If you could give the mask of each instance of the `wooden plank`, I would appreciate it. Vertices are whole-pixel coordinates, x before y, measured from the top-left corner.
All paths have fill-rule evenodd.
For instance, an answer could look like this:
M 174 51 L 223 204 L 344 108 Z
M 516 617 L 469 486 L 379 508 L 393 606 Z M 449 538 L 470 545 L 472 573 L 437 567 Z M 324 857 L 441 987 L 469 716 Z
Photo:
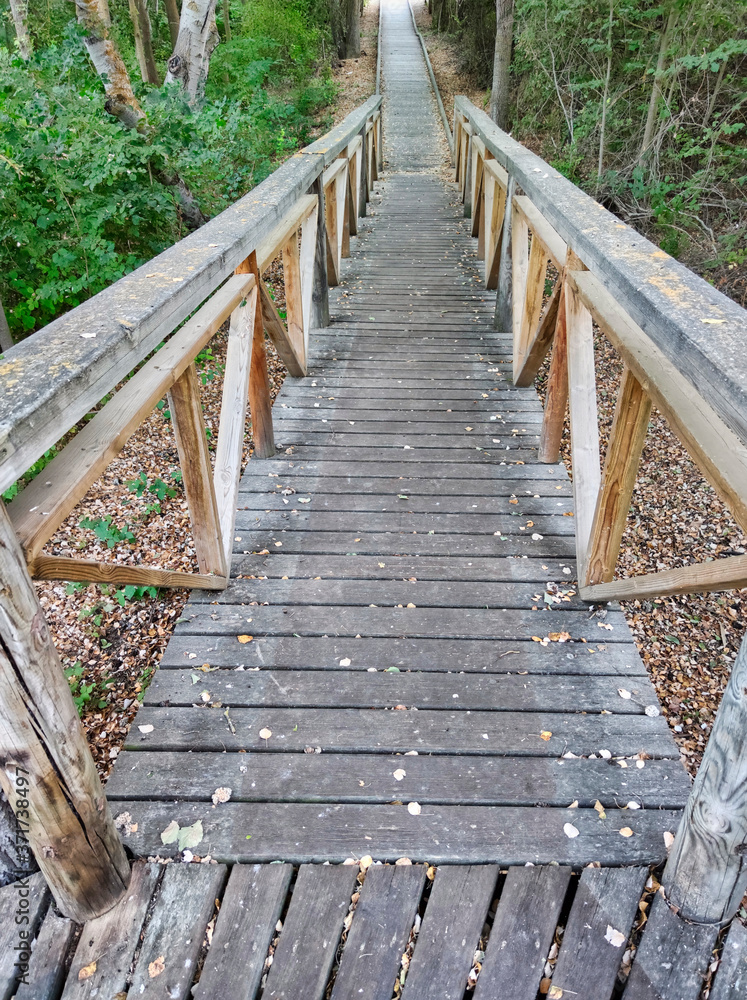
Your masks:
M 519 339 L 519 351 L 514 350 L 513 365 L 513 374 L 515 384 L 519 373 L 523 367 L 532 340 L 536 338 L 544 294 L 546 269 L 547 269 L 547 253 L 539 239 L 533 234 L 527 272 L 525 292 L 520 304 L 521 308 Z
M 507 167 L 540 212 L 599 278 L 607 290 L 679 369 L 691 385 L 699 387 L 718 414 L 744 444 L 747 440 L 747 361 L 743 347 L 744 310 L 736 304 L 598 204 L 533 153 L 499 130 L 484 112 L 459 97 L 459 106 L 494 156 Z
M 491 287 L 490 281 L 495 270 L 495 286 L 497 291 L 493 324 L 496 330 L 511 333 L 512 344 L 516 344 L 513 321 L 513 275 L 512 250 L 513 244 L 512 233 L 513 203 L 515 188 L 515 179 L 512 174 L 509 178 L 505 196 L 505 208 L 500 233 L 500 247 L 488 276 L 487 287 Z
M 494 866 L 470 866 L 465 868 L 453 867 L 441 867 L 437 872 L 403 990 L 403 1000 L 431 1000 L 436 995 L 445 1000 L 462 1000 L 476 949 L 497 882 L 498 868 Z
M 251 352 L 249 367 L 249 401 L 254 449 L 253 453 L 255 458 L 263 458 L 274 457 L 275 451 L 272 417 L 272 403 L 266 354 L 264 324 L 262 310 L 262 297 L 257 293 L 261 283 L 256 254 L 252 253 L 248 259 L 249 266 L 255 276 L 256 288 L 254 299 L 254 307 L 255 311 Z
M 338 220 L 338 211 L 339 207 L 337 193 L 337 184 L 334 180 L 329 188 L 325 182 L 325 212 L 324 223 L 326 231 L 327 269 L 327 279 L 330 287 L 336 286 L 340 283 L 339 266 L 339 258 L 338 247 L 342 244 L 340 239 L 342 220 Z M 333 166 L 328 170 L 335 170 Z
M 192 706 L 205 686 L 209 687 L 212 699 L 225 705 L 242 706 L 369 708 L 393 708 L 399 704 L 418 708 L 509 711 L 514 710 L 534 711 L 549 707 L 558 712 L 599 712 L 604 710 L 620 714 L 641 714 L 648 705 L 656 704 L 656 694 L 649 680 L 641 678 L 628 687 L 624 677 L 533 677 L 517 675 L 473 675 L 458 673 L 432 673 L 426 678 L 418 672 L 350 671 L 335 666 L 324 671 L 265 671 L 255 672 L 218 671 L 205 678 L 197 692 L 192 671 L 159 671 L 145 693 L 144 703 L 149 705 Z M 623 699 L 618 695 L 621 687 L 629 691 L 631 698 Z
M 284 246 L 292 236 L 301 228 L 303 224 L 317 207 L 317 199 L 315 195 L 309 194 L 300 197 L 297 202 L 264 242 L 257 249 L 257 258 L 260 274 L 264 274 L 269 265 L 281 254 Z
M 229 719 L 222 710 L 145 706 L 140 710 L 125 742 L 126 749 L 215 751 L 234 750 L 302 752 L 307 746 L 320 746 L 323 752 L 356 753 L 404 753 L 416 748 L 418 753 L 451 754 L 555 756 L 571 751 L 580 757 L 605 750 L 616 756 L 630 756 L 645 752 L 651 757 L 677 758 L 677 750 L 665 720 L 641 715 L 590 715 L 541 712 L 474 712 L 348 709 L 231 708 Z M 272 742 L 258 734 L 269 729 L 275 736 Z M 143 733 L 141 728 L 153 725 L 153 730 Z
M 35 942 L 25 981 L 19 983 L 15 995 L 15 1000 L 57 1000 L 61 993 L 65 977 L 67 955 L 76 933 L 75 923 L 50 911 L 45 918 Z
M 403 953 L 407 946 L 409 934 L 416 915 L 425 880 L 425 868 L 421 866 L 370 866 L 366 873 L 366 878 L 355 911 L 331 995 L 331 1000 L 391 1000 Z
M 562 289 L 562 278 L 556 281 L 553 291 L 541 320 L 532 339 L 528 344 L 524 357 L 514 379 L 514 384 L 519 387 L 527 387 L 533 384 L 536 377 L 553 342 L 557 326 Z
M 557 866 L 513 867 L 509 869 L 492 926 L 487 948 L 475 991 L 475 1000 L 500 1000 L 509 996 L 514 1000 L 532 1000 L 536 997 L 571 875 L 570 869 Z
M 225 589 L 228 577 L 121 564 L 115 564 L 58 556 L 49 556 L 42 554 L 34 559 L 29 565 L 29 572 L 35 580 L 60 580 L 105 583 L 118 585 L 133 584 L 137 586 L 172 587 L 196 588 L 217 591 Z
M 627 366 L 623 370 L 602 476 L 602 480 L 590 534 L 585 579 L 585 586 L 612 581 L 631 502 L 640 458 L 645 443 L 652 402 Z
M 310 264 L 311 274 L 311 306 L 309 327 L 324 328 L 330 325 L 329 294 L 326 266 L 326 231 L 325 226 L 319 222 L 324 219 L 325 207 L 324 186 L 320 175 L 314 183 L 311 189 L 317 198 L 317 212 L 315 218 L 315 230 L 313 244 L 313 259 Z
M 747 928 L 736 919 L 732 923 L 723 946 L 720 965 L 710 992 L 710 1000 L 741 1000 L 747 987 Z
M 293 342 L 263 281 L 259 289 L 262 299 L 262 311 L 265 330 L 270 338 L 281 360 L 292 377 L 304 377 L 306 373 L 306 366 L 303 353 L 299 354 L 297 350 L 301 345 Z
M 535 515 L 531 525 L 527 525 L 525 518 L 519 516 L 515 522 L 510 514 L 503 515 L 470 513 L 410 513 L 404 510 L 400 513 L 371 512 L 365 523 L 365 532 L 431 532 L 476 535 L 495 537 L 515 535 L 523 528 L 523 536 L 534 528 L 549 535 L 573 534 L 573 519 L 560 516 Z M 236 531 L 255 531 L 262 528 L 276 531 L 288 528 L 294 531 L 308 530 L 341 532 L 349 534 L 362 530 L 357 512 L 330 512 L 298 508 L 293 515 L 282 511 L 261 512 L 237 510 Z
M 176 632 L 161 659 L 161 669 L 188 666 L 191 660 L 209 658 L 212 665 L 258 667 L 266 667 L 268 663 L 280 668 L 319 669 L 349 658 L 353 670 L 384 669 L 391 667 L 431 672 L 451 670 L 457 658 L 462 672 L 519 672 L 554 675 L 561 674 L 642 676 L 647 673 L 633 642 L 619 643 L 538 644 L 526 639 L 457 640 L 441 638 L 363 638 L 352 645 L 347 637 L 255 637 L 254 641 L 239 648 L 235 636 L 212 636 L 203 640 Z
M 624 994 L 624 1000 L 694 1000 L 700 997 L 719 931 L 718 924 L 697 924 L 688 922 L 680 918 L 671 910 L 662 896 L 658 892 L 654 898 L 642 938 L 637 950 Z
M 175 381 L 186 369 L 246 294 L 253 283 L 252 276 L 233 276 L 171 339 L 141 370 L 134 374 L 114 396 L 46 467 L 44 477 L 37 477 L 6 507 L 28 558 L 34 557 L 125 444 L 131 435 Z
M 514 203 L 517 210 L 523 218 L 532 234 L 538 238 L 557 270 L 561 271 L 565 264 L 567 245 L 559 234 L 555 231 L 547 220 L 526 195 L 515 196 Z
M 184 1000 L 191 995 L 190 989 L 205 936 L 206 928 L 216 908 L 216 896 L 221 892 L 228 870 L 222 865 L 183 864 L 167 866 L 154 907 L 149 917 L 137 963 L 132 976 L 130 991 L 133 996 L 153 999 Z M 163 971 L 157 972 L 162 964 Z
M 670 810 L 641 810 L 632 825 L 636 835 L 625 840 L 618 831 L 629 822 L 628 813 L 610 812 L 601 820 L 594 809 L 557 809 L 537 806 L 523 807 L 421 805 L 421 814 L 412 815 L 405 804 L 371 805 L 296 803 L 255 803 L 229 802 L 215 809 L 203 802 L 143 802 L 124 799 L 117 807 L 130 812 L 139 829 L 125 835 L 125 843 L 138 855 L 155 852 L 167 857 L 175 852 L 174 845 L 163 846 L 159 835 L 173 818 L 183 827 L 201 819 L 205 834 L 200 848 L 220 862 L 264 862 L 282 858 L 292 863 L 341 862 L 352 854 L 394 861 L 402 857 L 431 864 L 480 864 L 523 865 L 529 860 L 538 865 L 553 862 L 581 867 L 593 860 L 608 865 L 661 863 L 665 853 L 663 833 L 675 829 L 681 813 Z M 562 827 L 570 821 L 579 829 L 579 836 L 569 840 Z
M 513 356 L 515 366 L 516 360 L 521 358 L 523 352 L 521 339 L 524 308 L 528 285 L 529 265 L 529 231 L 524 217 L 517 211 L 514 198 L 506 209 L 511 212 L 511 284 L 512 306 Z
M 210 948 L 204 962 L 199 981 L 192 990 L 193 1000 L 212 1000 L 219 997 L 228 1000 L 254 1000 L 259 988 L 269 947 L 276 932 L 276 925 L 280 917 L 293 872 L 292 866 L 285 864 L 272 864 L 260 866 L 233 865 L 217 919 Z
M 305 865 L 300 868 L 283 928 L 263 994 L 269 1000 L 321 1000 L 336 956 L 337 947 L 343 928 L 343 922 L 348 912 L 358 872 L 358 866 L 313 866 Z
M 188 758 L 181 752 L 122 751 L 106 786 L 109 799 L 174 799 L 209 802 L 217 787 L 231 787 L 232 801 L 265 802 L 389 803 L 403 796 L 418 802 L 451 805 L 540 805 L 562 807 L 577 799 L 581 808 L 590 808 L 597 800 L 610 810 L 622 802 L 637 801 L 645 808 L 682 809 L 691 785 L 683 767 L 678 760 L 646 760 L 644 768 L 612 766 L 602 759 L 451 756 L 422 755 L 411 757 L 363 754 L 354 757 L 344 754 L 262 754 L 191 752 Z M 393 777 L 402 768 L 406 776 Z
M 619 352 L 657 408 L 661 411 L 700 469 L 729 507 L 744 530 L 747 525 L 747 446 L 723 421 L 713 406 L 704 398 L 698 381 L 695 388 L 683 375 L 676 364 L 657 348 L 652 338 L 626 316 L 614 296 L 607 292 L 593 275 L 583 272 L 575 272 L 569 277 L 585 303 L 592 301 L 595 320 Z
M 567 346 L 568 390 L 571 436 L 571 457 L 575 511 L 577 564 L 580 578 L 584 580 L 589 543 L 601 480 L 592 318 L 572 286 L 566 283 L 564 293 Z
M 241 470 L 248 399 L 249 374 L 256 314 L 255 304 L 257 289 L 253 287 L 245 299 L 232 313 L 227 348 L 220 420 L 214 467 L 214 483 L 219 512 L 222 537 L 226 560 L 230 564 L 237 491 Z
M 563 990 L 563 995 L 593 996 L 602 1000 L 608 1000 L 612 993 L 634 921 L 638 914 L 638 906 L 648 874 L 647 868 L 593 869 L 587 868 L 582 872 L 567 923 L 553 977 L 553 985 Z
M 227 577 L 228 566 L 221 533 L 220 519 L 213 481 L 212 469 L 196 369 L 193 362 L 174 383 L 170 391 L 170 407 L 182 474 L 182 480 L 189 510 L 191 530 L 200 574 Z
M 139 942 L 148 907 L 162 869 L 156 864 L 136 862 L 132 870 L 132 877 L 128 891 L 116 906 L 101 916 L 86 922 L 73 958 L 61 1000 L 84 1000 L 112 996 L 125 990 L 132 960 Z
M 50 901 L 50 894 L 41 873 L 26 876 L 0 889 L 0 1000 L 10 1000 L 14 995 L 18 986 L 19 972 L 24 971 L 15 962 L 23 964 L 29 962 L 29 955 L 16 949 L 21 942 L 30 944 L 35 936 L 43 915 Z M 15 922 L 18 915 L 21 923 Z

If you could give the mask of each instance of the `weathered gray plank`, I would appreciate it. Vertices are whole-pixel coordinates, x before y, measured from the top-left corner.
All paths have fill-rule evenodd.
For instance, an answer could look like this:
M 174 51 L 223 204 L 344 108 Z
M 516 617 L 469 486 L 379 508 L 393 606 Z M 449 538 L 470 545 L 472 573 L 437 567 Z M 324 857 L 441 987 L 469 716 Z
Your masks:
M 239 504 L 243 503 L 245 495 L 259 493 L 266 497 L 268 490 L 275 490 L 282 495 L 282 490 L 291 488 L 299 493 L 320 490 L 329 494 L 354 494 L 359 492 L 379 495 L 385 493 L 398 497 L 402 494 L 409 499 L 416 497 L 453 497 L 477 499 L 483 497 L 502 497 L 515 498 L 544 497 L 566 502 L 561 506 L 572 503 L 570 483 L 551 480 L 510 479 L 515 467 L 507 468 L 506 477 L 492 482 L 470 479 L 469 488 L 466 492 L 464 479 L 444 480 L 413 474 L 392 479 L 367 475 L 367 470 L 348 466 L 347 472 L 323 477 L 305 464 L 291 469 L 281 476 L 271 478 L 255 471 L 260 466 L 250 464 L 249 471 L 242 479 L 239 495 Z
M 463 672 L 505 673 L 645 676 L 646 670 L 632 641 L 609 644 L 547 642 L 546 646 L 527 640 L 459 640 L 435 638 L 418 638 L 357 639 L 352 644 L 349 638 L 327 637 L 257 637 L 249 644 L 239 644 L 235 636 L 176 635 L 172 637 L 159 666 L 163 669 L 208 663 L 215 666 L 316 669 L 338 666 L 341 659 L 349 659 L 351 670 L 415 669 L 428 672 L 452 670 L 456 663 Z
M 253 1000 L 259 988 L 265 961 L 288 890 L 293 870 L 291 865 L 271 865 L 253 866 L 235 865 L 232 869 L 216 923 L 211 944 L 203 966 L 199 981 L 192 991 L 195 1000 Z
M 421 866 L 372 866 L 368 868 L 347 939 L 330 1000 L 388 1000 L 392 997 L 402 955 L 407 945 L 410 930 L 413 924 L 425 880 L 425 868 Z
M 479 805 L 545 805 L 563 807 L 577 799 L 581 807 L 591 807 L 597 799 L 610 809 L 633 799 L 647 808 L 682 809 L 689 793 L 690 781 L 679 760 L 646 760 L 643 768 L 612 766 L 605 760 L 518 757 L 432 756 L 407 757 L 382 755 L 233 753 L 188 752 L 122 751 L 106 787 L 109 799 L 175 799 L 209 802 L 216 788 L 231 787 L 233 801 L 268 801 L 382 803 L 404 798 L 424 803 Z
M 221 865 L 184 864 L 167 866 L 153 912 L 149 918 L 137 964 L 134 971 L 130 991 L 133 996 L 167 1000 L 184 1000 L 189 994 L 208 923 L 215 909 L 217 894 L 221 891 L 228 871 Z
M 183 827 L 201 819 L 205 833 L 200 848 L 220 862 L 260 862 L 280 859 L 295 863 L 327 861 L 340 862 L 353 855 L 393 861 L 401 857 L 437 864 L 495 863 L 504 865 L 553 862 L 581 866 L 593 860 L 607 865 L 661 863 L 665 854 L 663 832 L 676 830 L 681 812 L 670 810 L 641 810 L 632 824 L 616 809 L 601 820 L 594 809 L 560 809 L 540 807 L 499 807 L 423 805 L 419 815 L 411 814 L 406 805 L 345 805 L 228 803 L 214 808 L 205 802 L 148 802 L 123 800 L 120 808 L 129 810 L 139 829 L 125 836 L 125 842 L 138 856 L 156 851 L 165 857 L 174 853 L 174 845 L 161 845 L 160 833 L 173 818 Z M 570 840 L 562 828 L 570 821 L 579 829 L 579 836 Z M 627 840 L 618 833 L 624 825 L 632 825 L 635 835 Z
M 494 866 L 442 867 L 437 873 L 403 990 L 403 1000 L 431 1000 L 435 996 L 448 1000 L 461 1000 L 486 916 L 497 882 L 498 868 Z
M 231 708 L 227 717 L 223 707 L 171 708 L 144 706 L 139 712 L 124 745 L 127 749 L 170 750 L 256 750 L 298 752 L 309 746 L 320 746 L 322 751 L 392 753 L 416 750 L 420 753 L 472 753 L 480 755 L 509 754 L 536 756 L 555 756 L 570 751 L 578 755 L 599 754 L 603 748 L 614 756 L 631 756 L 645 751 L 650 757 L 679 757 L 678 751 L 665 719 L 638 715 L 594 715 L 541 712 L 458 712 L 408 709 L 403 711 L 338 709 Z M 273 738 L 259 736 L 269 728 Z M 209 694 L 209 679 L 204 689 Z
M 732 923 L 723 946 L 720 965 L 710 992 L 710 1000 L 741 1000 L 747 992 L 747 928 L 736 919 Z
M 501 1000 L 509 996 L 514 1000 L 532 1000 L 536 997 L 570 878 L 571 869 L 555 866 L 513 867 L 509 869 L 492 926 L 484 960 L 475 991 L 475 1000 Z
M 250 512 L 239 509 L 236 518 L 236 532 L 276 531 L 285 530 L 331 531 L 356 535 L 363 529 L 367 532 L 406 532 L 474 535 L 484 538 L 505 535 L 520 537 L 519 532 L 529 532 L 529 538 L 535 532 L 551 535 L 574 535 L 573 517 L 534 515 L 531 525 L 519 524 L 520 517 L 514 520 L 510 513 L 410 513 L 406 509 L 395 513 L 370 512 L 363 520 L 358 512 L 327 512 L 323 510 L 299 509 L 294 511 Z
M 126 894 L 115 907 L 100 917 L 87 922 L 84 926 L 71 965 L 61 1000 L 91 1000 L 95 998 L 110 997 L 125 990 L 132 960 L 137 947 L 148 907 L 162 869 L 156 864 L 137 862 L 133 867 L 130 885 Z M 154 839 L 152 854 L 159 853 L 160 831 L 157 844 Z M 166 823 L 160 829 L 165 829 Z
M 553 984 L 572 996 L 593 996 L 599 1000 L 608 1000 L 613 989 L 648 874 L 647 868 L 585 869 L 581 876 L 567 924 L 553 978 Z M 616 944 L 617 937 L 610 932 L 618 932 L 624 939 Z
M 303 866 L 299 871 L 288 911 L 262 997 L 272 1000 L 321 1000 L 336 956 L 337 946 L 350 905 L 358 871 L 357 866 Z
M 212 702 L 238 707 L 329 708 L 394 708 L 402 704 L 412 708 L 506 711 L 600 712 L 604 710 L 616 714 L 641 714 L 648 705 L 655 704 L 657 696 L 649 679 L 639 678 L 632 683 L 624 677 L 533 677 L 518 675 L 480 675 L 456 673 L 432 673 L 425 677 L 418 672 L 349 671 L 336 665 L 337 669 L 322 671 L 249 671 L 221 670 L 207 675 L 189 670 L 158 672 L 146 691 L 144 703 L 148 705 L 190 706 L 201 703 L 202 691 L 209 690 Z M 631 696 L 624 698 L 619 693 L 621 689 Z
M 18 975 L 25 970 L 21 967 L 27 959 L 16 948 L 20 943 L 30 943 L 33 939 L 42 916 L 52 898 L 41 874 L 37 873 L 0 888 L 0 1000 L 8 1000 L 15 992 Z M 20 965 L 15 964 L 20 958 Z
M 60 916 L 50 910 L 42 923 L 39 933 L 34 943 L 34 947 L 25 982 L 20 983 L 15 994 L 15 1000 L 57 1000 L 62 990 L 66 969 L 65 963 L 68 951 L 76 932 L 76 925 L 70 920 Z
M 682 920 L 669 908 L 664 898 L 658 892 L 654 899 L 642 939 L 638 947 L 624 994 L 624 1000 L 698 1000 L 701 992 L 719 930 L 718 925 L 696 925 Z

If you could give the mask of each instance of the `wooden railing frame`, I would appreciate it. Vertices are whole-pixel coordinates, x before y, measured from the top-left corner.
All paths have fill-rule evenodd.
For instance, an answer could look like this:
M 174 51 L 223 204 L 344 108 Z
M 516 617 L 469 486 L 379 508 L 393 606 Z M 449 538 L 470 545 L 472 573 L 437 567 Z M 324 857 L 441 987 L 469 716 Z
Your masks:
M 305 377 L 311 328 L 329 323 L 328 285 L 339 280 L 341 258 L 348 253 L 360 210 L 369 198 L 381 164 L 381 97 L 375 95 L 324 137 L 294 156 L 251 192 L 197 232 L 6 353 L 0 363 L 0 490 L 4 490 L 126 377 L 131 375 L 43 470 L 7 507 L 0 501 L 0 782 L 62 912 L 81 923 L 112 908 L 128 887 L 129 867 L 31 578 L 225 589 L 229 574 L 247 411 L 251 412 L 255 459 L 275 455 L 265 333 L 269 336 L 292 377 Z M 189 573 L 47 555 L 44 546 L 165 393 L 169 398 L 199 572 Z M 230 317 L 220 422 L 213 470 L 207 445 L 195 358 Z M 284 323 L 261 276 L 277 256 L 282 255 L 287 309 Z
M 513 345 L 513 382 L 518 386 L 531 386 L 548 352 L 552 351 L 539 453 L 541 461 L 557 463 L 567 404 L 570 414 L 577 564 L 581 598 L 595 602 L 747 587 L 747 556 L 736 556 L 615 581 L 614 574 L 652 405 L 656 406 L 743 529 L 747 530 L 747 378 L 740 384 L 736 376 L 747 371 L 743 349 L 736 369 L 730 367 L 735 341 L 744 337 L 747 313 L 644 239 L 503 132 L 465 98 L 455 99 L 455 181 L 472 221 L 487 287 L 499 286 L 496 313 L 501 323 L 509 319 Z M 593 347 L 593 323 L 601 329 L 625 363 L 614 420 L 601 474 Z M 700 335 L 703 326 L 716 330 L 722 356 Z M 548 264 L 559 273 L 550 298 L 544 303 Z

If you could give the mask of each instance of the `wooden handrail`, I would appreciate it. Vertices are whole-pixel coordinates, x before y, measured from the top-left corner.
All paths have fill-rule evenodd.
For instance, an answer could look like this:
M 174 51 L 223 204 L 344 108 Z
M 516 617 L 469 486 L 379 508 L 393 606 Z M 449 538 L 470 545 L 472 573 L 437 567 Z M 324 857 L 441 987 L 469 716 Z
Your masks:
M 622 580 L 613 579 L 651 409 L 655 405 L 743 528 L 747 528 L 747 357 L 741 343 L 747 329 L 746 312 L 604 209 L 538 157 L 506 135 L 465 98 L 455 100 L 456 183 L 470 212 L 488 287 L 499 287 L 496 316 L 512 327 L 514 384 L 531 386 L 549 350 L 553 349 L 540 448 L 541 461 L 557 463 L 566 408 L 570 403 L 571 457 L 575 503 L 577 563 L 581 597 L 594 602 L 739 587 L 745 584 L 744 558 L 738 556 Z M 592 330 L 595 322 L 625 362 L 615 417 L 601 475 Z M 552 262 L 559 276 L 545 305 L 547 265 Z

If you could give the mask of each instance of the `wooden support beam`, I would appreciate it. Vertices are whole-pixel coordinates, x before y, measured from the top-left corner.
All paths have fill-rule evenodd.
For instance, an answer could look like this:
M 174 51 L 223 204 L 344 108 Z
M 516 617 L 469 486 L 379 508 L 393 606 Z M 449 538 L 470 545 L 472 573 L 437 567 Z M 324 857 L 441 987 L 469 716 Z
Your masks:
M 559 271 L 565 266 L 565 262 L 567 250 L 567 245 L 527 196 L 523 195 L 514 197 L 514 205 L 517 211 L 522 217 L 530 230 L 542 243 L 548 256 Z
M 559 314 L 559 306 L 562 290 L 562 274 L 555 284 L 553 291 L 541 320 L 531 341 L 528 345 L 514 382 L 517 387 L 527 387 L 532 385 L 543 363 L 554 337 Z
M 529 265 L 528 227 L 524 218 L 516 209 L 514 198 L 507 205 L 506 211 L 511 215 L 511 277 L 513 352 L 513 365 L 515 374 L 517 360 L 521 355 L 521 343 L 522 321 L 527 288 Z
M 582 600 L 599 603 L 615 600 L 634 600 L 700 592 L 713 592 L 743 589 L 747 587 L 747 556 L 732 556 L 703 563 L 698 563 L 679 568 L 610 581 L 610 582 L 581 587 L 579 592 Z
M 558 284 L 560 288 L 557 301 L 557 318 L 554 331 L 553 350 L 548 377 L 538 457 L 540 462 L 554 464 L 559 461 L 562 436 L 568 400 L 568 373 L 567 336 L 564 281 L 562 274 Z
M 358 197 L 358 214 L 361 218 L 366 217 L 367 213 L 368 191 L 368 152 L 367 129 L 365 122 L 360 133 L 361 143 L 361 152 L 359 182 Z
M 180 460 L 182 479 L 190 515 L 190 522 L 200 574 L 228 577 L 228 566 L 224 552 L 220 523 L 198 381 L 195 365 L 191 364 L 176 381 L 170 390 L 170 408 Z
M 633 492 L 638 466 L 646 437 L 652 402 L 627 365 L 623 371 L 605 462 L 590 538 L 585 577 L 581 582 L 586 586 L 612 581 Z
M 683 919 L 702 923 L 725 924 L 734 916 L 747 889 L 747 865 L 744 860 L 747 841 L 747 657 L 747 638 L 742 643 L 716 717 L 707 746 L 676 836 L 662 880 L 668 902 Z
M 283 268 L 286 305 L 286 317 L 288 337 L 294 351 L 305 355 L 306 336 L 304 323 L 300 252 L 298 234 L 294 232 L 283 249 Z M 325 241 L 328 257 L 326 262 L 329 266 L 329 229 Z
M 350 235 L 358 235 L 358 193 L 360 185 L 360 177 L 362 146 L 360 134 L 346 147 L 345 154 L 348 160 L 349 218 Z
M 108 563 L 62 556 L 49 556 L 42 554 L 29 564 L 29 569 L 34 578 L 40 580 L 67 580 L 123 586 L 129 584 L 139 586 L 196 588 L 217 591 L 226 590 L 227 576 L 166 570 L 141 566 Z
M 326 267 L 326 234 L 325 225 L 317 223 L 315 233 L 315 243 L 313 261 L 312 303 L 311 307 L 310 322 L 311 327 L 320 329 L 328 327 L 330 322 L 329 301 L 329 288 Z M 321 175 L 313 184 L 311 192 L 317 196 L 317 220 L 324 220 L 325 206 L 324 187 Z
M 501 167 L 497 168 L 493 161 L 486 161 L 483 166 L 483 177 L 485 209 L 485 259 L 485 282 L 488 289 L 498 288 L 500 263 L 502 256 L 503 236 L 507 194 L 508 179 Z M 505 185 L 502 181 L 501 175 L 505 175 Z
M 319 224 L 319 213 L 315 210 L 305 221 L 302 227 L 299 251 L 299 256 L 303 334 L 303 354 L 304 360 L 308 357 L 310 332 L 313 324 L 314 292 L 316 277 L 316 260 L 315 256 L 318 243 L 318 230 L 325 228 Z
M 515 183 L 514 177 L 509 177 L 505 198 L 505 208 L 501 230 L 498 270 L 496 286 L 497 290 L 494 320 L 494 327 L 498 330 L 504 332 L 510 332 L 513 327 L 512 286 L 512 214 L 510 207 L 513 202 Z
M 303 344 L 297 345 L 293 342 L 264 282 L 261 283 L 260 290 L 262 301 L 262 310 L 265 329 L 279 356 L 291 376 L 296 377 L 304 377 L 306 373 Z M 301 349 L 301 354 L 297 353 L 297 347 Z
M 533 232 L 528 265 L 525 292 L 521 305 L 520 325 L 518 349 L 514 351 L 513 362 L 513 372 L 515 385 L 524 363 L 532 340 L 536 338 L 544 295 L 545 279 L 548 259 L 546 250 L 540 239 Z
M 232 313 L 228 340 L 219 429 L 214 466 L 214 481 L 220 519 L 222 540 L 227 563 L 230 567 L 236 509 L 236 500 L 241 470 L 248 400 L 249 372 L 256 310 L 254 303 L 259 290 L 254 285 L 246 298 Z M 243 274 L 251 270 L 245 262 Z
M 106 912 L 124 895 L 129 882 L 130 870 L 74 704 L 71 693 L 10 520 L 0 502 L 0 720 L 0 784 L 62 913 L 80 923 Z
M 249 373 L 249 398 L 255 458 L 275 458 L 275 447 L 272 418 L 272 402 L 266 356 L 265 335 L 261 297 L 258 293 L 260 282 L 256 253 L 252 252 L 248 259 L 250 269 L 255 277 L 256 286 L 254 298 L 254 307 L 255 311 Z
M 564 296 L 568 359 L 569 404 L 571 435 L 571 457 L 575 514 L 577 565 L 578 579 L 584 580 L 588 548 L 601 480 L 592 316 L 573 287 L 566 282 Z M 566 263 L 566 271 L 584 267 L 570 251 Z

